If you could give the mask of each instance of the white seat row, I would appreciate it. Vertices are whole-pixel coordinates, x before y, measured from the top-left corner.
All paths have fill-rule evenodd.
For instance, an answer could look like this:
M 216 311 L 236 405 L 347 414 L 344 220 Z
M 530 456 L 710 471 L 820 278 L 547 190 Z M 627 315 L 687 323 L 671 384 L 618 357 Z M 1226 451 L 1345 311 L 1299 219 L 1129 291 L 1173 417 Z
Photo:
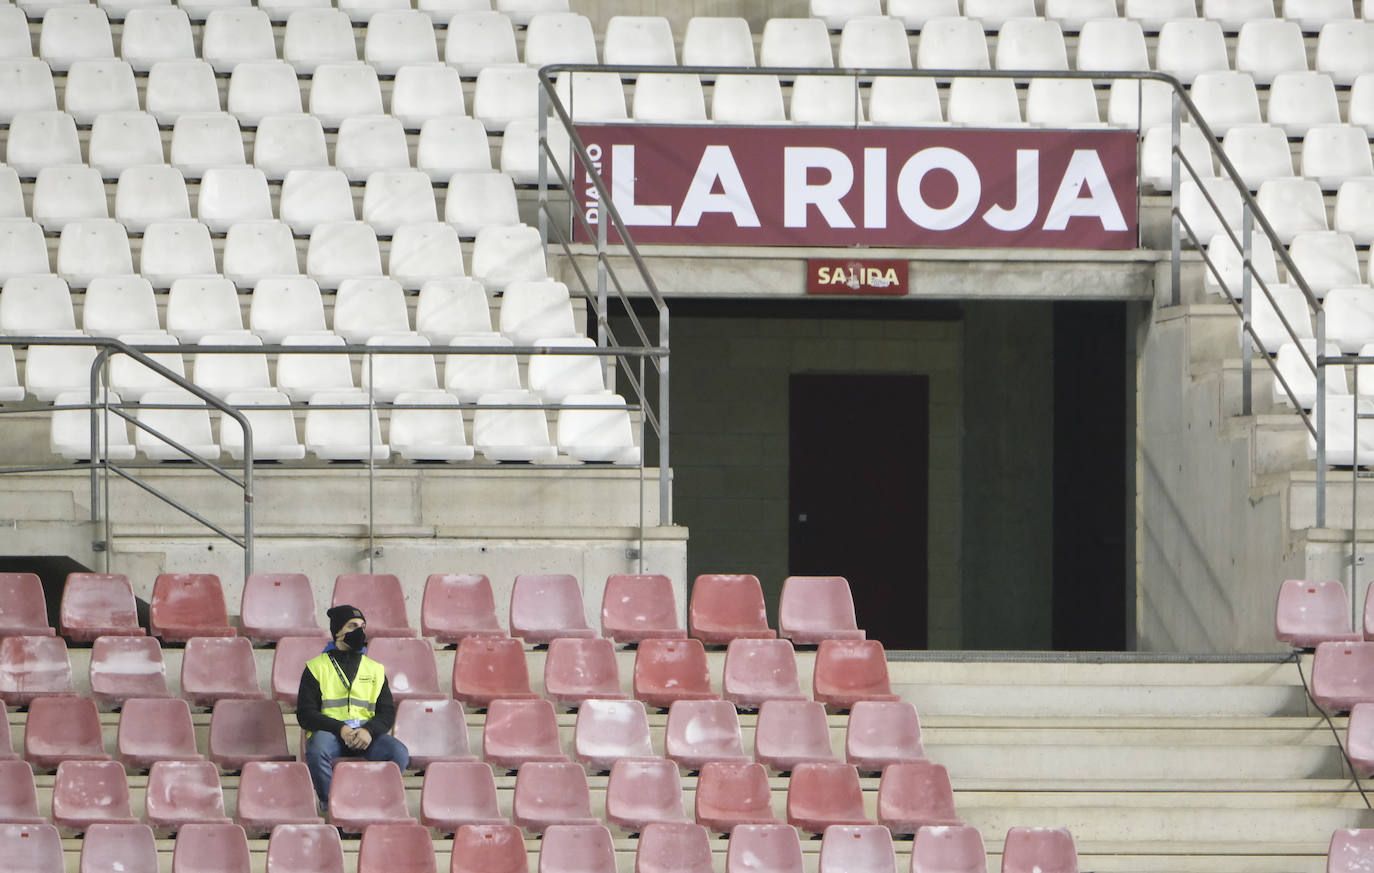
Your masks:
M 416 0 L 417 8 L 440 21 L 460 12 L 496 10 L 508 16 L 517 25 L 525 27 L 535 15 L 569 11 L 569 0 Z M 303 9 L 329 9 L 332 5 L 348 14 L 354 23 L 365 24 L 378 12 L 407 10 L 411 8 L 411 0 L 338 0 L 334 4 L 327 0 L 262 0 L 257 5 L 276 22 L 285 22 L 291 13 Z M 248 0 L 180 0 L 175 5 L 188 14 L 193 21 L 204 22 L 215 9 L 238 9 L 249 6 Z M 97 4 L 114 22 L 123 20 L 135 9 L 151 5 L 145 0 L 97 0 Z M 84 1 L 77 3 L 72 0 L 18 0 L 14 5 L 25 12 L 30 19 L 40 19 L 49 9 L 72 5 L 85 5 Z M 154 0 L 153 5 L 171 5 L 170 0 Z
M 1281 127 L 1255 123 L 1232 126 L 1222 139 L 1221 149 L 1251 190 L 1258 190 L 1263 182 L 1297 176 L 1312 179 L 1321 189 L 1334 191 L 1349 183 L 1374 175 L 1374 165 L 1367 133 L 1360 127 L 1337 124 L 1315 125 L 1305 133 L 1299 147 L 1296 174 L 1293 157 L 1293 148 Z M 1156 125 L 1146 131 L 1143 138 L 1140 176 L 1143 183 L 1158 190 L 1169 190 L 1172 131 L 1168 125 Z M 1211 149 L 1199 128 L 1185 124 L 1180 130 L 1180 147 L 1188 163 L 1199 176 L 1215 175 Z M 1181 169 L 1180 178 L 1190 179 L 1186 169 Z M 1358 210 L 1348 213 L 1354 219 Z

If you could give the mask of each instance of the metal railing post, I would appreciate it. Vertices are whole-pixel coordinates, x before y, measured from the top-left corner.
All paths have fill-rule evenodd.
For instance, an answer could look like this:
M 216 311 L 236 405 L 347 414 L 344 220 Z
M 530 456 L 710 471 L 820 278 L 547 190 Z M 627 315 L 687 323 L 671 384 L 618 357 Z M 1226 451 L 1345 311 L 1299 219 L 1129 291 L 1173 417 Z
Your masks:
M 1359 375 L 1361 366 L 1357 364 L 1354 368 L 1353 378 L 1352 403 L 1352 447 L 1353 453 L 1351 475 L 1351 527 L 1350 548 L 1352 628 L 1361 628 L 1361 622 L 1356 616 L 1358 597 L 1357 559 L 1358 503 L 1358 483 L 1361 458 L 1359 435 L 1360 406 L 1359 401 Z
M 1326 371 L 1325 355 L 1326 347 L 1326 329 L 1324 308 L 1317 309 L 1315 329 L 1316 395 L 1314 405 L 1317 450 L 1316 465 L 1317 490 L 1316 499 L 1316 526 L 1323 529 L 1326 525 L 1327 432 L 1325 419 Z
M 375 444 L 375 436 L 373 428 L 373 419 L 376 414 L 375 407 L 375 383 L 373 365 L 374 357 L 370 350 L 366 356 L 368 391 L 368 402 L 366 427 L 368 435 L 368 562 L 369 574 L 375 573 Z
M 537 173 L 538 189 L 538 207 L 537 222 L 542 245 L 546 252 L 548 247 L 548 222 L 547 215 L 548 193 L 548 170 L 546 146 L 549 105 L 549 94 L 541 87 L 538 91 L 537 141 L 538 153 Z M 570 76 L 569 89 L 571 95 L 572 85 Z
M 1252 244 L 1252 214 L 1247 204 L 1242 208 L 1242 271 L 1241 284 L 1243 325 L 1248 328 L 1252 323 L 1252 311 L 1253 303 L 1251 266 Z M 1242 337 L 1242 415 L 1249 417 L 1252 413 L 1252 342 L 1250 337 L 1243 329 Z
M 1174 92 L 1171 102 L 1171 140 L 1170 173 L 1171 187 L 1170 194 L 1171 258 L 1170 262 L 1171 272 L 1171 305 L 1178 306 L 1181 301 L 1181 241 L 1180 218 L 1180 155 L 1182 107 L 1178 93 Z M 1143 87 L 1141 97 L 1143 103 Z

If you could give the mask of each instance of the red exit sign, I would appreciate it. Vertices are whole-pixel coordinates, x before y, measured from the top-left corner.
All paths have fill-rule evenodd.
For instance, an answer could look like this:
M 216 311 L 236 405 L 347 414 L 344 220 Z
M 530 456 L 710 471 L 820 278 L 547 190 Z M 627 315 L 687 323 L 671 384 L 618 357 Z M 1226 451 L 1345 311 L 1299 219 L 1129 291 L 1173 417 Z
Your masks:
M 901 296 L 909 293 L 908 264 L 907 260 L 887 259 L 807 259 L 807 295 L 880 295 Z

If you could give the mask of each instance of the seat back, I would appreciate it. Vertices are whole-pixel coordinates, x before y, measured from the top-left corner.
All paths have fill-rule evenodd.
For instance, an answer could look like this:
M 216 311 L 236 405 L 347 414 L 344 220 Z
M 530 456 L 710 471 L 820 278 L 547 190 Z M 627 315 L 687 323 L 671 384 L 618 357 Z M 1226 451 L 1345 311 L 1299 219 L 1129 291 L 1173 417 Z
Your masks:
M 574 758 L 594 770 L 609 770 L 617 759 L 624 757 L 648 757 L 654 754 L 645 707 L 640 700 L 602 700 L 588 699 L 579 705 L 574 733 Z
M 1078 873 L 1078 862 L 1074 839 L 1066 828 L 1012 827 L 1007 832 L 1002 855 L 1002 873 Z
M 61 840 L 57 828 L 50 824 L 40 823 L 33 824 L 3 823 L 0 827 L 0 853 L 6 860 L 6 868 L 24 873 L 65 873 L 66 868 Z
M 405 744 L 410 756 L 410 767 L 419 770 L 426 770 L 433 762 L 451 760 L 470 760 L 474 757 L 470 752 L 467 726 L 462 702 L 450 699 L 406 699 L 398 703 L 394 731 L 395 736 Z
M 651 822 L 645 826 L 638 840 L 635 864 L 635 873 L 710 873 L 714 870 L 709 833 L 705 827 L 691 822 Z
M 464 825 L 454 834 L 450 873 L 527 873 L 528 863 L 524 838 L 519 828 L 511 825 Z
M 1374 702 L 1374 642 L 1324 642 L 1318 644 L 1312 664 L 1311 683 L 1311 695 L 1318 704 L 1330 711 L 1348 711 L 1356 704 L 1362 702 Z
M 335 764 L 328 807 L 331 823 L 348 833 L 360 833 L 369 825 L 391 823 L 407 823 L 411 821 L 407 808 L 405 790 L 400 771 L 395 763 L 390 761 L 376 762 L 361 760 L 342 760 Z
M 730 702 L 715 700 L 678 700 L 670 706 L 665 735 L 666 756 L 688 769 L 700 769 L 708 761 L 746 761 L 750 758 L 744 753 L 741 731 L 737 712 Z
M 267 873 L 345 873 L 343 846 L 336 828 L 321 824 L 282 824 L 273 828 L 267 846 L 266 867 Z
M 155 581 L 150 607 L 152 633 L 167 642 L 185 642 L 192 637 L 235 636 L 236 632 L 229 624 L 223 591 L 219 578 L 212 574 L 160 574 Z
M 246 835 L 242 827 L 232 824 L 191 823 L 181 828 L 178 834 L 172 860 L 172 873 L 196 873 L 207 870 L 213 870 L 217 873 L 250 873 L 252 866 Z
M 976 828 L 965 826 L 926 826 L 917 831 L 913 845 L 911 860 L 911 873 L 987 873 L 987 859 L 981 835 Z
M 608 871 L 616 869 L 615 851 L 610 832 L 604 825 L 597 823 L 552 825 L 546 831 L 540 845 L 539 869 L 544 873 L 581 873 L 585 871 Z
M 307 765 L 297 761 L 248 761 L 243 764 L 237 795 L 237 818 L 246 830 L 275 832 L 282 826 L 310 826 L 322 824 L 322 820 L 316 813 L 316 798 Z
M 754 739 L 755 759 L 777 771 L 790 771 L 803 762 L 836 760 L 831 746 L 830 731 L 824 705 L 815 701 L 799 700 L 768 700 L 760 706 Z
M 916 833 L 926 826 L 950 826 L 962 824 L 955 811 L 951 784 L 945 767 L 928 760 L 917 760 L 892 763 L 883 772 L 878 799 L 878 820 L 896 834 Z
M 737 638 L 729 643 L 724 664 L 722 684 L 724 698 L 741 707 L 757 707 L 767 700 L 805 700 L 800 684 L 792 641 L 785 639 L 759 639 Z
M 394 636 L 416 636 L 406 614 L 405 598 L 398 578 L 391 574 L 341 574 L 336 578 L 331 605 L 352 604 L 362 610 L 367 619 L 367 631 L 369 637 Z
M 169 695 L 166 682 L 166 670 L 160 645 L 155 638 L 139 636 L 101 636 L 94 641 L 90 654 L 89 678 L 92 695 L 98 702 L 117 705 L 130 698 L 164 697 Z
M 414 822 L 391 824 L 371 824 L 364 831 L 358 852 L 357 865 L 358 873 L 435 873 L 437 861 L 432 838 L 427 828 Z
M 1275 615 L 1275 637 L 1280 642 L 1287 643 L 1297 648 L 1314 648 L 1320 642 L 1362 639 L 1362 635 L 1352 631 L 1350 603 L 1343 584 L 1337 581 L 1284 580 L 1278 592 Z
M 110 756 L 104 752 L 99 715 L 94 701 L 88 698 L 69 696 L 47 696 L 34 699 L 30 704 L 24 732 L 24 756 L 35 768 L 50 769 L 67 760 L 107 760 Z
M 134 871 L 158 869 L 158 855 L 153 831 L 149 826 L 142 824 L 95 824 L 82 836 L 81 845 L 80 873 L 107 873 L 125 870 Z
M 255 661 L 251 644 L 248 639 L 235 637 L 194 637 L 188 641 L 183 652 L 181 674 L 182 695 L 198 706 L 211 706 L 220 698 L 260 698 L 266 696 L 258 686 Z
M 37 697 L 51 695 L 69 695 L 74 693 L 71 669 L 65 642 L 62 638 L 53 636 L 11 636 L 0 639 L 0 700 L 11 706 L 25 706 Z
M 246 634 L 256 640 L 276 641 L 284 637 L 318 631 L 319 625 L 309 578 L 304 573 L 253 573 L 245 581 L 241 602 L 240 622 Z
M 568 574 L 518 574 L 515 578 L 510 605 L 510 626 L 512 635 L 535 644 L 548 643 L 558 637 L 592 636 L 594 632 L 587 623 L 580 588 L 576 577 Z
M 618 643 L 631 643 L 650 638 L 683 638 L 687 633 L 681 628 L 671 581 L 667 576 L 659 574 L 611 574 L 607 579 L 602 598 L 601 617 L 602 634 Z
M 0 573 L 0 602 L 6 603 L 4 613 L 0 617 L 0 636 L 51 635 L 55 632 L 48 622 L 44 594 L 41 581 L 37 575 L 32 573 Z
M 666 707 L 676 700 L 696 699 L 713 699 L 718 696 L 711 690 L 709 667 L 703 643 L 697 639 L 650 639 L 641 642 L 636 653 L 633 683 L 635 697 L 650 705 Z
M 42 823 L 47 820 L 39 814 L 38 803 L 33 771 L 27 763 L 16 759 L 0 760 L 0 821 L 15 823 Z
M 530 763 L 522 767 L 516 779 L 513 801 L 513 821 L 533 833 L 545 833 L 550 826 L 565 824 L 586 824 L 597 821 L 591 814 L 590 795 L 585 772 L 579 763 L 542 761 Z
M 452 686 L 454 697 L 470 706 L 484 707 L 497 698 L 516 699 L 535 697 L 530 690 L 528 670 L 523 646 L 519 640 L 483 638 L 468 636 L 460 641 L 454 661 Z
M 215 701 L 210 721 L 209 750 L 211 760 L 230 771 L 242 769 L 249 761 L 291 761 L 284 725 L 278 704 L 273 700 L 244 698 L 224 698 Z
M 607 784 L 605 802 L 606 817 L 609 822 L 629 832 L 641 832 L 648 823 L 659 821 L 678 822 L 686 819 L 683 807 L 683 791 L 679 770 L 675 762 L 659 757 L 644 758 L 621 758 L 613 764 Z
M 892 837 L 887 828 L 880 825 L 861 826 L 834 826 L 827 829 L 822 838 L 819 866 L 820 873 L 847 873 L 852 870 L 864 873 L 896 873 L 896 860 Z
M 490 702 L 483 733 L 483 757 L 494 766 L 517 769 L 529 761 L 567 761 L 567 756 L 562 753 L 559 730 L 553 704 L 546 700 L 497 699 Z
M 90 761 L 68 760 L 58 766 L 52 789 L 52 818 L 55 825 L 83 830 L 96 823 L 137 823 L 132 811 L 127 777 L 123 765 L 113 761 Z
M 367 655 L 385 667 L 387 679 L 394 699 L 400 701 L 415 699 L 442 699 L 448 696 L 439 687 L 437 668 L 432 645 L 428 640 L 410 637 L 383 637 L 370 641 Z
M 820 763 L 810 762 L 799 764 L 793 772 L 788 786 L 787 805 L 788 821 L 803 830 L 815 833 L 823 833 L 826 827 L 833 824 L 870 824 L 864 811 L 863 798 L 857 770 L 853 765 L 836 763 Z
M 295 706 L 301 677 L 306 662 L 323 651 L 328 642 L 328 633 L 321 629 L 316 636 L 290 636 L 279 639 L 274 651 L 271 682 L 273 700 Z
M 421 794 L 421 820 L 425 825 L 446 833 L 457 831 L 468 825 L 506 824 L 507 820 L 498 807 L 497 791 L 491 767 L 485 763 L 473 760 L 465 761 L 435 761 L 427 768 Z
M 431 574 L 426 580 L 421 609 L 421 631 L 426 636 L 433 637 L 439 644 L 454 644 L 469 636 L 506 636 L 497 619 L 494 596 L 488 576 L 480 574 Z
M 738 825 L 771 823 L 777 821 L 771 809 L 771 793 L 766 769 L 761 764 L 745 761 L 710 761 L 701 766 L 695 797 L 695 816 L 698 823 L 712 830 L 730 834 Z
M 925 757 L 921 741 L 921 732 L 918 715 L 914 705 L 904 701 L 860 701 L 853 704 L 847 724 L 845 747 L 847 760 L 864 771 L 882 771 L 890 764 L 901 761 L 918 760 Z
M 766 609 L 759 580 L 753 574 L 706 574 L 697 577 L 692 588 L 689 610 L 689 626 L 692 636 L 706 643 L 722 645 L 737 637 L 773 638 L 777 633 L 768 627 Z
M 545 664 L 544 677 L 545 695 L 554 701 L 575 705 L 592 698 L 609 699 L 623 697 L 617 659 L 613 642 L 600 638 L 557 638 L 550 642 Z
M 213 823 L 227 821 L 223 796 L 216 766 L 208 761 L 181 761 L 163 760 L 153 763 L 149 770 L 146 793 L 146 815 L 150 826 L 174 829 L 193 822 Z
M 725 867 L 726 873 L 743 873 L 750 870 L 763 870 L 769 873 L 801 873 L 804 869 L 800 841 L 796 830 L 789 825 L 777 824 L 742 824 L 733 830 L 728 847 Z
M 779 602 L 779 630 L 781 635 L 801 644 L 819 643 L 823 639 L 863 639 L 864 632 L 858 629 L 850 586 L 843 576 L 792 576 L 785 580 Z
M 819 645 L 813 670 L 813 693 L 816 700 L 841 708 L 849 707 L 859 700 L 895 700 L 899 698 L 891 692 L 884 648 L 880 642 L 873 640 L 824 640 Z
M 201 760 L 202 756 L 197 752 L 194 726 L 188 704 L 180 698 L 161 697 L 157 698 L 136 698 L 125 700 L 120 715 L 117 736 L 118 759 L 136 769 L 145 769 L 158 760 Z

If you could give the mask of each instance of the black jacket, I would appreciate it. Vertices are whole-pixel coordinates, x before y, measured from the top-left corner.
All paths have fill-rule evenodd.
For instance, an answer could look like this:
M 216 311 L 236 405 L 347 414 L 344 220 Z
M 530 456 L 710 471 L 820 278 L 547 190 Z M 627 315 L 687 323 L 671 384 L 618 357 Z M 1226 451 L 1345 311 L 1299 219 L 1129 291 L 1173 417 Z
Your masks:
M 321 689 L 315 677 L 307 667 L 303 670 L 299 687 L 296 713 L 298 724 L 307 731 L 325 731 L 338 736 L 345 722 L 323 715 Z M 389 733 L 394 725 L 396 709 L 389 687 L 389 680 L 384 678 L 374 717 L 362 725 L 373 738 Z M 327 652 L 350 682 L 356 676 L 362 653 L 335 649 Z

